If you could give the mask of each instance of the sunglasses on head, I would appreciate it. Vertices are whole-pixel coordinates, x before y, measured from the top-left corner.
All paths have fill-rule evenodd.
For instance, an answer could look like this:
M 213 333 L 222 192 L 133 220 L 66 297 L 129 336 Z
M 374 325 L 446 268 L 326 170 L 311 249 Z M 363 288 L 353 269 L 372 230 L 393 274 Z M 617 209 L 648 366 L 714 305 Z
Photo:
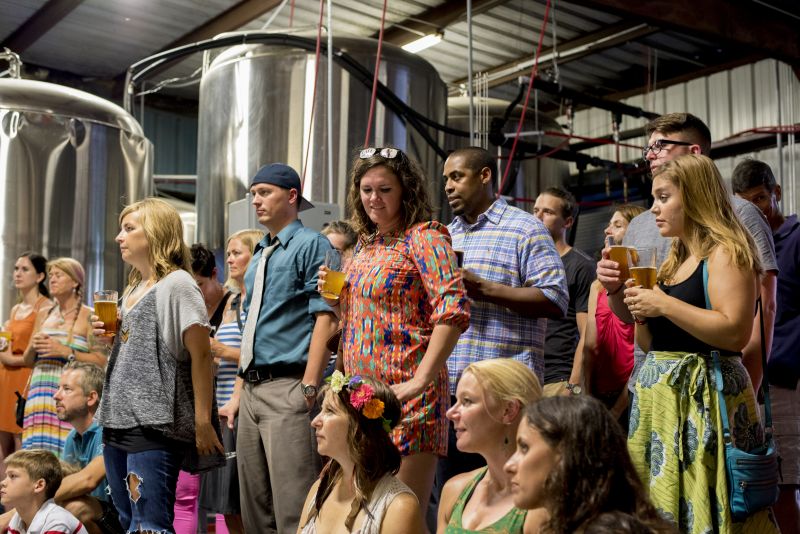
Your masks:
M 360 159 L 368 159 L 372 157 L 376 154 L 386 159 L 393 159 L 402 153 L 399 149 L 393 148 L 383 148 L 370 147 L 361 150 L 359 154 Z

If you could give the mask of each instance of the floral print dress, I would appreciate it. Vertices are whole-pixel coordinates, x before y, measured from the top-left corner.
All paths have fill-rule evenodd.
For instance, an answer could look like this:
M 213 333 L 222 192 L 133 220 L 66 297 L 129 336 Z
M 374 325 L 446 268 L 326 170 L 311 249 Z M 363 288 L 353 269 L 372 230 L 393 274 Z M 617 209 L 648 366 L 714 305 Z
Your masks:
M 408 381 L 413 378 L 427 349 L 434 326 L 438 324 L 456 325 L 463 332 L 469 326 L 469 305 L 446 227 L 438 222 L 429 222 L 416 225 L 404 231 L 373 237 L 360 243 L 347 271 L 348 285 L 341 294 L 342 342 L 345 370 L 348 374 L 370 376 L 391 385 Z M 403 416 L 391 438 L 404 456 L 428 451 L 445 456 L 447 449 L 447 423 L 445 415 L 449 402 L 447 370 L 444 365 L 434 380 L 418 396 L 403 403 Z

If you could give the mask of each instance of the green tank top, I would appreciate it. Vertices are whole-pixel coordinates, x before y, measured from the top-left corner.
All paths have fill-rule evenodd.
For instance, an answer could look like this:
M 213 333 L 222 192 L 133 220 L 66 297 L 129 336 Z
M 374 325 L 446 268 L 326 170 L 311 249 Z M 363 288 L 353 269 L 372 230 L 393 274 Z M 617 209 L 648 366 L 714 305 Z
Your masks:
M 470 482 L 465 488 L 456 502 L 448 524 L 445 530 L 445 534 L 467 534 L 472 533 L 495 534 L 521 534 L 523 531 L 527 510 L 521 510 L 514 507 L 504 516 L 491 525 L 479 530 L 470 530 L 462 527 L 462 516 L 464 508 L 466 504 L 472 496 L 476 486 L 485 475 L 489 467 L 484 467 L 480 471 Z

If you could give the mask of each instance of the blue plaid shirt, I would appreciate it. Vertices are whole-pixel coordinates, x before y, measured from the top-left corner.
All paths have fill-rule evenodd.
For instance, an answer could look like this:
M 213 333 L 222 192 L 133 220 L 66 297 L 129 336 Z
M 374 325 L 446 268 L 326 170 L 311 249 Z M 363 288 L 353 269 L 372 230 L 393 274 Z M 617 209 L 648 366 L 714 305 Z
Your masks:
M 453 248 L 464 252 L 463 267 L 485 279 L 513 287 L 536 287 L 565 313 L 568 305 L 568 292 L 563 264 L 549 233 L 541 221 L 529 213 L 508 205 L 503 198 L 497 200 L 471 226 L 458 215 L 448 227 L 452 238 Z M 503 306 L 484 301 L 472 301 L 469 329 L 462 334 L 452 354 L 447 360 L 451 392 L 455 393 L 456 384 L 462 372 L 470 363 L 485 359 L 505 357 L 517 359 L 529 366 L 543 384 L 544 358 L 543 349 L 547 319 L 523 317 Z

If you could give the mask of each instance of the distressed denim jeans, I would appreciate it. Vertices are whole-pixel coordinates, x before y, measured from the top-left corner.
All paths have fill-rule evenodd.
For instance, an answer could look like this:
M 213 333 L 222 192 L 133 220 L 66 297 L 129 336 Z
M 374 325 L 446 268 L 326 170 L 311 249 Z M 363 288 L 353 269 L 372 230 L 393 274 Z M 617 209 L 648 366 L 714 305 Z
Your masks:
M 104 460 L 109 488 L 115 506 L 119 513 L 119 519 L 122 526 L 128 532 L 153 532 L 174 534 L 173 522 L 177 480 L 183 455 L 179 450 L 156 449 L 131 453 L 107 444 L 104 448 Z

